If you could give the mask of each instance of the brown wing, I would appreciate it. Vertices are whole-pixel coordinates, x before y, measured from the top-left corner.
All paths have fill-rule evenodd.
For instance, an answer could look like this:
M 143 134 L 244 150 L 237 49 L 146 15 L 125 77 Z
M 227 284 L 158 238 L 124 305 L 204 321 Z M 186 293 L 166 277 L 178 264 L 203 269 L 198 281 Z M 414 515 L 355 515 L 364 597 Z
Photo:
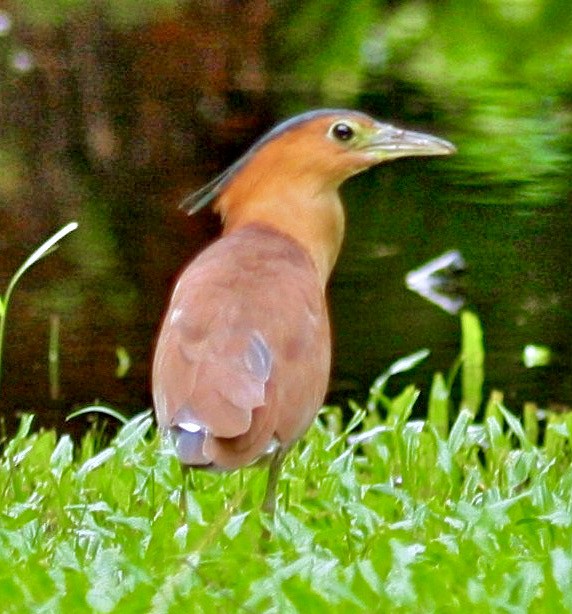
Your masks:
M 303 434 L 322 403 L 327 387 L 330 362 L 330 338 L 326 305 L 315 268 L 309 257 L 295 241 L 270 229 L 253 225 L 221 238 L 199 255 L 182 273 L 176 286 L 159 335 L 153 367 L 153 395 L 159 424 L 186 434 L 178 449 L 182 460 L 191 464 L 212 464 L 225 468 L 241 466 L 264 454 L 275 438 L 284 445 Z

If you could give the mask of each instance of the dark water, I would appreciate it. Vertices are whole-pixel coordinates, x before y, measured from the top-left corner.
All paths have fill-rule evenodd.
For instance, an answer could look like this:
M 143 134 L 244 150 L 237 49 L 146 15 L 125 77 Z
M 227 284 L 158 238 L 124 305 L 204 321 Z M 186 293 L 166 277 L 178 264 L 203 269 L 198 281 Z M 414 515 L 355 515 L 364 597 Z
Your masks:
M 475 90 L 448 82 L 449 93 L 432 89 L 397 65 L 380 75 L 374 71 L 352 95 L 292 85 L 288 66 L 270 73 L 262 49 L 254 48 L 249 79 L 216 72 L 199 62 L 188 69 L 188 49 L 197 42 L 191 25 L 158 23 L 125 30 L 96 14 L 51 30 L 24 29 L 20 35 L 36 64 L 22 72 L 6 63 L 2 105 L 10 118 L 1 133 L 0 279 L 4 288 L 10 275 L 35 246 L 70 220 L 78 220 L 80 229 L 62 241 L 61 247 L 24 276 L 10 305 L 1 389 L 2 413 L 9 423 L 19 411 L 35 411 L 43 424 L 57 424 L 74 408 L 100 401 L 129 413 L 150 405 L 149 368 L 154 336 L 171 286 L 180 267 L 218 232 L 218 221 L 207 213 L 188 219 L 175 208 L 183 196 L 219 172 L 276 121 L 294 112 L 321 106 L 351 106 L 411 128 L 425 130 L 453 141 L 460 150 L 455 158 L 399 160 L 348 181 L 342 191 L 349 221 L 345 244 L 329 290 L 336 344 L 330 401 L 365 397 L 370 383 L 397 358 L 424 347 L 432 350 L 428 361 L 394 382 L 394 390 L 412 381 L 427 391 L 433 372 L 450 368 L 459 350 L 459 319 L 405 287 L 405 274 L 449 250 L 458 250 L 466 263 L 466 272 L 449 278 L 447 292 L 460 298 L 480 316 L 486 336 L 486 387 L 502 389 L 515 412 L 528 399 L 544 404 L 572 404 L 571 194 L 567 179 L 572 157 L 569 134 L 572 96 L 560 81 L 549 91 L 538 91 L 538 83 L 482 78 Z M 60 321 L 57 390 L 50 391 L 48 356 L 50 316 Z M 525 344 L 547 344 L 554 354 L 550 365 L 528 370 L 521 360 Z M 126 349 L 132 363 L 124 377 L 116 376 L 118 346 Z M 215 52 L 232 55 L 241 35 L 235 32 L 232 44 Z M 204 40 L 200 48 L 207 59 L 215 53 Z M 257 29 L 273 28 L 261 17 Z

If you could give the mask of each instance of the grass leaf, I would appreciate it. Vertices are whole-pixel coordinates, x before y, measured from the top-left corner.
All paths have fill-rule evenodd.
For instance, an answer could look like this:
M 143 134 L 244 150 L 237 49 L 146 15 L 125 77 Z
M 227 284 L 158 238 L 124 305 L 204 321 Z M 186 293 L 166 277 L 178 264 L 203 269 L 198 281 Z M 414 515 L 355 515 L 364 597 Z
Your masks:
M 473 416 L 476 415 L 480 407 L 482 399 L 482 391 L 484 379 L 484 356 L 483 335 L 481 326 L 478 317 L 473 313 L 469 311 L 463 311 L 461 315 L 462 339 L 462 406 L 470 411 Z

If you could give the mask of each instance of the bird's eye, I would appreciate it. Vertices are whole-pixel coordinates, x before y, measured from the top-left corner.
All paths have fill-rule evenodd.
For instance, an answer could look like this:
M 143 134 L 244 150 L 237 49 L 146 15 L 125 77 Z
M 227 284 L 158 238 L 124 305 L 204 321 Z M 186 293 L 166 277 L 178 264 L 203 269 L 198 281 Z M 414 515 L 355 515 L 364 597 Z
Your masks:
M 354 137 L 355 133 L 354 129 L 351 126 L 344 122 L 340 122 L 333 125 L 331 129 L 331 133 L 336 140 L 343 141 L 349 141 Z

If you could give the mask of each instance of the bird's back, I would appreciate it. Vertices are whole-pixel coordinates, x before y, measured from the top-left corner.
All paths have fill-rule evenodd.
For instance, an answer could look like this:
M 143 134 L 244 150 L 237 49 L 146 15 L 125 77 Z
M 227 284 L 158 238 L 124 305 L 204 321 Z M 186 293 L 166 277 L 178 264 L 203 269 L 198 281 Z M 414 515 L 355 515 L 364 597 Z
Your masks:
M 184 462 L 230 469 L 250 463 L 265 453 L 274 441 L 286 445 L 302 435 L 311 423 L 326 394 L 330 367 L 330 332 L 325 299 L 316 268 L 309 256 L 295 240 L 272 229 L 254 224 L 231 233 L 216 241 L 185 268 L 177 283 L 159 335 L 153 366 L 153 393 L 159 424 L 200 443 L 201 450 L 192 450 Z

